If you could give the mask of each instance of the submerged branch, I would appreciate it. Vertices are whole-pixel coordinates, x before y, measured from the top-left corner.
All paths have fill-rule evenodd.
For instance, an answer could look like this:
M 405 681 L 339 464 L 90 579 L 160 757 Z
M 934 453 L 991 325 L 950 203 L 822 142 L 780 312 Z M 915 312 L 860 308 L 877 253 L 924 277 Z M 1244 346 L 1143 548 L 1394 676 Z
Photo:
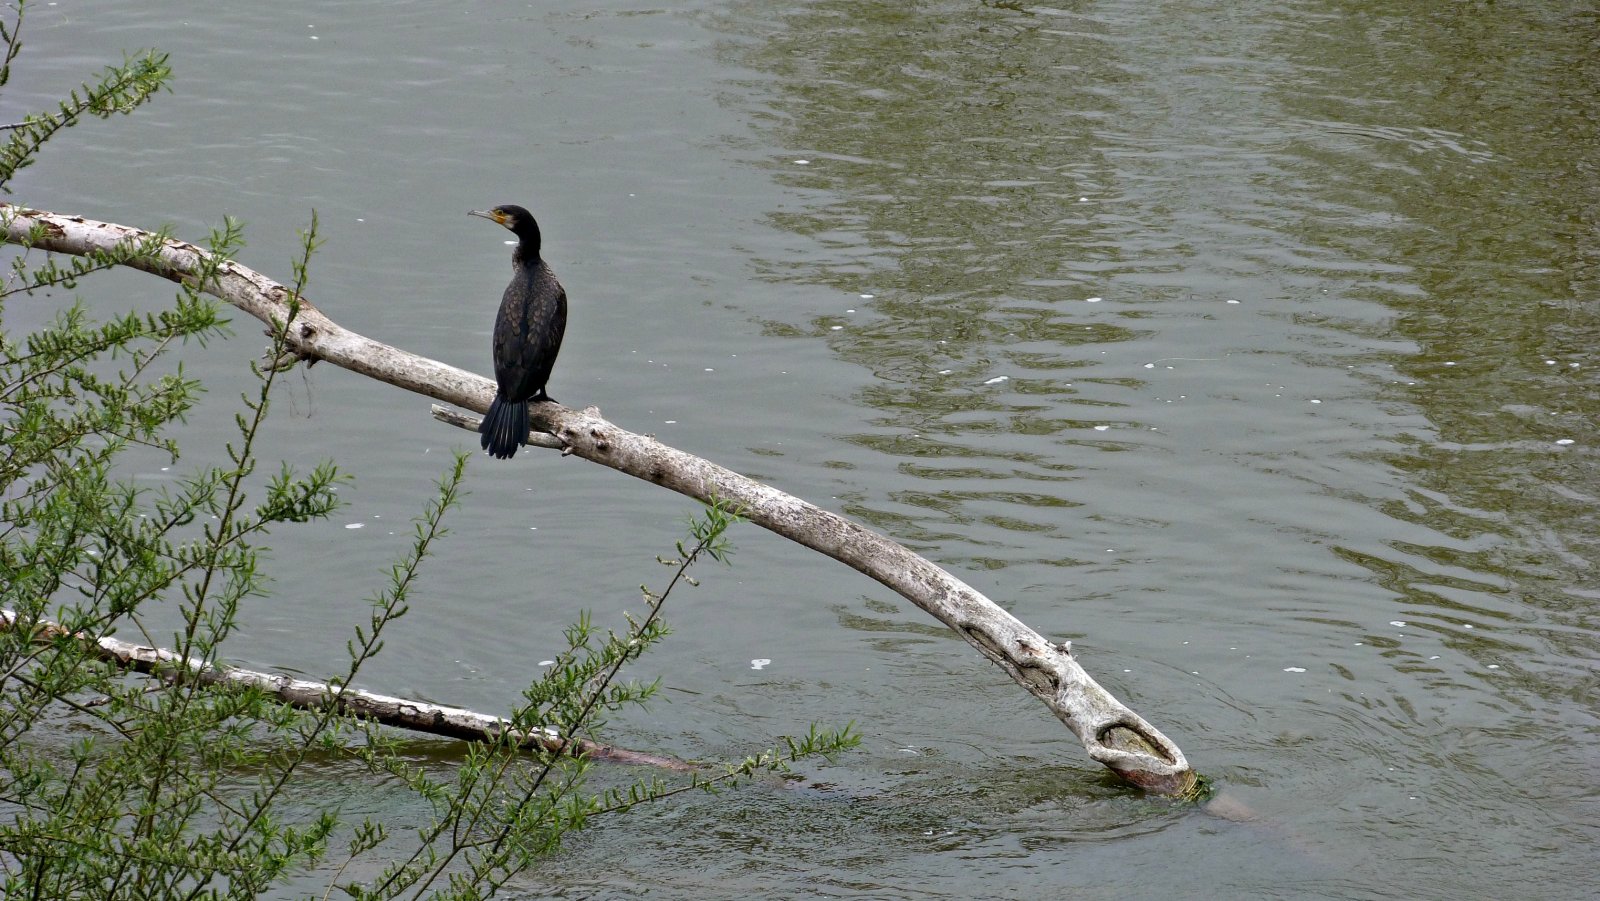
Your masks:
M 215 665 L 184 658 L 171 650 L 73 632 L 55 622 L 19 623 L 32 629 L 33 640 L 44 643 L 63 638 L 78 642 L 100 659 L 126 669 L 170 681 L 193 679 L 202 685 L 257 689 L 300 710 L 321 711 L 332 705 L 344 714 L 411 731 L 471 741 L 496 741 L 513 730 L 510 720 L 465 709 L 385 695 L 272 673 Z M 583 739 L 567 739 L 539 731 L 517 735 L 516 745 L 524 750 L 540 749 L 633 765 L 646 765 L 678 772 L 695 772 L 695 766 L 674 758 L 619 748 Z M 0 608 L 0 632 L 18 628 L 20 617 L 13 611 Z
M 719 500 L 752 522 L 851 566 L 900 594 L 947 626 L 1047 706 L 1077 737 L 1089 755 L 1135 786 L 1170 796 L 1194 792 L 1198 778 L 1175 743 L 1101 687 L 1078 663 L 1067 644 L 1056 645 L 950 573 L 882 535 L 800 499 L 645 436 L 626 431 L 602 418 L 597 409 L 573 410 L 552 402 L 530 405 L 532 427 L 559 440 L 542 443 L 702 501 Z M 482 413 L 496 390 L 487 378 L 389 346 L 343 328 L 302 297 L 287 341 L 293 356 L 310 364 L 321 360 L 436 399 Z M 80 256 L 152 237 L 151 233 L 125 226 L 0 204 L 7 242 Z M 201 289 L 270 324 L 286 321 L 291 293 L 288 288 L 231 260 L 218 264 L 216 277 Z M 168 240 L 158 255 L 128 264 L 174 281 L 192 283 L 208 252 L 188 242 Z

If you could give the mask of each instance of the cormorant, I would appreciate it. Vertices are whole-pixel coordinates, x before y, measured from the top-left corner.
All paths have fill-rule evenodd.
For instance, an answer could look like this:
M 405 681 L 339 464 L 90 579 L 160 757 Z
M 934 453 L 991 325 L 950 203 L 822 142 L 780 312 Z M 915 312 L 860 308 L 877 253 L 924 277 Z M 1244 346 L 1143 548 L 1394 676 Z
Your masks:
M 559 350 L 566 325 L 567 301 L 565 290 L 540 255 L 541 235 L 537 222 L 523 206 L 501 205 L 489 210 L 471 210 L 468 214 L 492 220 L 514 233 L 520 240 L 513 252 L 513 278 L 504 293 L 494 327 L 492 350 L 498 391 L 480 427 L 481 445 L 491 456 L 502 459 L 512 458 L 529 433 L 529 401 L 554 401 L 545 390 Z

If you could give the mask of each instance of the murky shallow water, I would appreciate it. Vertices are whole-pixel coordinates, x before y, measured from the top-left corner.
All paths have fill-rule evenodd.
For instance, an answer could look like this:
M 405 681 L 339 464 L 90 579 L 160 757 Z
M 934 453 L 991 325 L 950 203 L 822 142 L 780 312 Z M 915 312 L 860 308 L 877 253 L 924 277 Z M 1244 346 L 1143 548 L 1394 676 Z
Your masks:
M 30 53 L 6 103 L 61 90 L 121 51 L 154 44 L 174 53 L 175 93 L 127 120 L 78 129 L 20 183 L 19 200 L 121 222 L 174 224 L 189 238 L 228 212 L 249 222 L 247 264 L 282 275 L 312 206 L 329 239 L 315 266 L 312 297 L 349 327 L 480 372 L 508 252 L 466 208 L 516 201 L 535 209 L 575 307 L 553 393 L 874 525 L 941 562 L 1046 634 L 1073 639 L 1087 666 L 1263 819 L 1237 825 L 1128 795 L 1105 779 L 1045 711 L 921 613 L 866 580 L 748 529 L 735 562 L 670 611 L 679 632 L 650 665 L 669 683 L 669 703 L 615 725 L 617 741 L 692 756 L 736 755 L 813 721 L 861 724 L 864 748 L 811 774 L 829 787 L 688 800 L 600 826 L 520 887 L 530 897 L 1010 897 L 1051 888 L 1089 897 L 1582 897 L 1596 873 L 1596 474 L 1600 213 L 1597 17 L 1582 4 L 1083 4 L 1015 10 L 949 3 L 702 4 L 683 14 L 621 2 L 558 9 L 294 4 L 177 14 L 158 4 L 58 4 L 30 18 Z M 379 687 L 484 708 L 507 702 L 576 610 L 620 611 L 675 537 L 687 503 L 584 463 L 529 452 L 506 467 L 474 460 L 471 497 L 419 608 L 371 678 Z M 322 673 L 451 448 L 468 444 L 392 391 L 319 366 L 294 390 L 270 452 L 305 462 L 335 456 L 359 478 L 340 521 L 282 534 L 278 591 L 250 620 L 258 664 Z M 196 357 L 221 412 L 242 381 L 258 330 L 241 323 L 239 336 Z M 219 442 L 228 423 L 197 418 L 194 442 Z M 166 291 L 129 277 L 130 297 Z

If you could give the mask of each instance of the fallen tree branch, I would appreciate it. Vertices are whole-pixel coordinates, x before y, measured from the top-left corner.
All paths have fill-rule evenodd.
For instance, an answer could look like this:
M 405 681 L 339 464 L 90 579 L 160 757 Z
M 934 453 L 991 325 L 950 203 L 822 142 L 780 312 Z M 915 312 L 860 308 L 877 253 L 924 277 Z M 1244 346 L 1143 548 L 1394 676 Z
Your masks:
M 538 403 L 530 406 L 533 429 L 556 437 L 563 451 L 706 502 L 714 498 L 735 508 L 747 520 L 840 561 L 884 584 L 944 623 L 1048 707 L 1077 737 L 1089 755 L 1135 786 L 1161 794 L 1186 795 L 1196 790 L 1198 778 L 1175 743 L 1101 687 L 1078 663 L 1067 644 L 1056 645 L 956 577 L 886 537 L 800 499 L 642 435 L 628 432 L 602 418 L 594 407 L 579 411 L 552 403 Z M 342 328 L 302 297 L 287 339 L 292 354 L 309 364 L 322 360 L 423 395 L 480 412 L 486 410 L 495 390 L 491 380 L 390 346 Z M 122 225 L 0 204 L 8 243 L 83 256 L 154 238 L 152 233 Z M 222 261 L 203 290 L 268 323 L 281 323 L 289 317 L 289 288 L 233 261 Z M 208 252 L 191 243 L 167 239 L 156 257 L 129 265 L 178 282 L 193 284 Z
M 490 742 L 513 733 L 510 720 L 461 708 L 379 694 L 291 677 L 283 674 L 212 665 L 183 657 L 169 650 L 75 632 L 49 620 L 21 624 L 32 629 L 32 641 L 44 643 L 63 637 L 79 643 L 99 658 L 129 670 L 171 681 L 191 678 L 203 685 L 258 689 L 298 709 L 317 711 L 333 706 L 341 713 L 412 731 L 471 741 Z M 694 772 L 697 767 L 675 758 L 618 748 L 584 739 L 565 739 L 549 732 L 517 734 L 516 745 L 527 751 L 538 747 L 556 754 L 567 753 L 631 765 L 644 765 L 680 772 Z M 18 628 L 21 617 L 12 610 L 0 608 L 0 632 Z

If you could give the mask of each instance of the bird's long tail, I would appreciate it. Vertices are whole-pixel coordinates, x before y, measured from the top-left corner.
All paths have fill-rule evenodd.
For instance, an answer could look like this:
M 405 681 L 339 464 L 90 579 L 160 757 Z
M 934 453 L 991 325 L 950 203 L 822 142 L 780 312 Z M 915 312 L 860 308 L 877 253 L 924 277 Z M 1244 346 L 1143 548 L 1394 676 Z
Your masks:
M 526 401 L 509 401 L 497 395 L 479 427 L 482 448 L 492 456 L 501 459 L 512 458 L 529 433 L 528 405 Z

